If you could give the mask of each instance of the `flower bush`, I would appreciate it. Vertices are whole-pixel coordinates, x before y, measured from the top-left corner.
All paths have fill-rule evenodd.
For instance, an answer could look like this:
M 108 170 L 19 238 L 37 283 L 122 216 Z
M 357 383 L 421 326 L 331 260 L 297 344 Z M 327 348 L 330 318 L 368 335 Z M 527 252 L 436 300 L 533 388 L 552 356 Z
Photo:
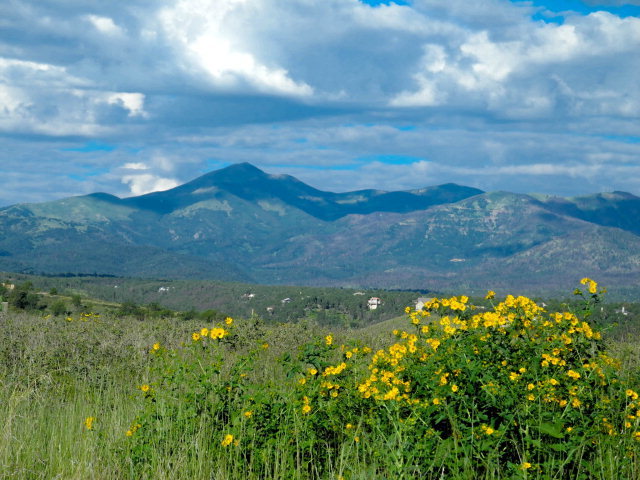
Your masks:
M 170 453 L 172 446 L 161 439 L 202 435 L 223 450 L 233 449 L 236 460 L 265 476 L 273 475 L 268 458 L 277 449 L 287 475 L 310 478 L 365 476 L 387 478 L 613 478 L 620 473 L 627 478 L 639 478 L 640 402 L 637 386 L 622 380 L 617 362 L 606 354 L 601 333 L 587 320 L 603 292 L 593 280 L 583 279 L 587 292 L 575 291 L 586 299 L 581 311 L 548 312 L 527 297 L 507 295 L 501 302 L 489 291 L 490 308 L 474 307 L 466 296 L 431 299 L 422 310 L 406 309 L 407 328 L 392 331 L 392 343 L 376 351 L 355 341 L 342 344 L 331 334 L 303 346 L 296 357 L 282 356 L 281 365 L 288 381 L 279 385 L 252 382 L 251 375 L 265 349 L 261 346 L 225 364 L 225 353 L 238 346 L 231 322 L 192 333 L 191 341 L 179 349 L 168 351 L 156 343 L 149 353 L 157 358 L 147 390 L 143 389 L 144 407 L 134 424 L 138 426 L 129 438 L 133 460 L 143 466 L 151 449 L 160 448 Z

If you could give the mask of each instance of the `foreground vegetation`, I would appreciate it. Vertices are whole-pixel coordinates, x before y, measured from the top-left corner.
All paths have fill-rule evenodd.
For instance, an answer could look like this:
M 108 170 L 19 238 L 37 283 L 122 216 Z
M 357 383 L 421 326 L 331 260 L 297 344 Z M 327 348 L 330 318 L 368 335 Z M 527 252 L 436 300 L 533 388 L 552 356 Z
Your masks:
M 313 323 L 265 324 L 258 318 L 217 317 L 206 323 L 198 319 L 157 318 L 147 322 L 126 317 L 78 313 L 67 316 L 10 313 L 0 328 L 0 478 L 223 478 L 333 478 L 356 479 L 385 478 L 593 478 L 612 479 L 640 477 L 640 417 L 638 347 L 621 343 L 607 343 L 593 321 L 601 293 L 594 281 L 585 278 L 577 293 L 585 302 L 573 310 L 547 311 L 526 297 L 486 298 L 488 307 L 474 308 L 466 296 L 433 299 L 420 312 L 407 307 L 405 318 L 364 329 L 328 330 Z

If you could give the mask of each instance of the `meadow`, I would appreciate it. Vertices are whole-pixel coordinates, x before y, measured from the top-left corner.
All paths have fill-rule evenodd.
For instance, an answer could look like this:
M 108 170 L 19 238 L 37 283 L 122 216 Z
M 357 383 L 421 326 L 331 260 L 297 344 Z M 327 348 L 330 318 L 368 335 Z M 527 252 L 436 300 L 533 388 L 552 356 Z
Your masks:
M 268 324 L 257 317 L 202 319 L 155 318 L 147 321 L 119 315 L 76 313 L 71 316 L 12 312 L 0 321 L 0 478 L 37 479 L 265 479 L 381 479 L 394 478 L 471 479 L 601 479 L 640 478 L 640 350 L 634 343 L 608 339 L 592 321 L 603 291 L 593 280 L 584 279 L 574 294 L 583 301 L 577 307 L 547 311 L 528 298 L 487 294 L 487 306 L 474 307 L 465 295 L 433 299 L 419 312 L 407 307 L 405 316 L 362 329 L 330 329 L 311 322 Z

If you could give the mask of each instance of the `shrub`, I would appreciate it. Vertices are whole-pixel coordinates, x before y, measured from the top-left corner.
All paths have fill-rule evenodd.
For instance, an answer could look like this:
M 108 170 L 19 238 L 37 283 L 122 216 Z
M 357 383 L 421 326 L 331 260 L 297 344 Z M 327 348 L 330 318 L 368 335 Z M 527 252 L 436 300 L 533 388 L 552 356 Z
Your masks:
M 419 312 L 407 307 L 408 328 L 393 331 L 394 343 L 376 352 L 354 340 L 338 346 L 332 334 L 303 346 L 295 359 L 289 355 L 282 358 L 281 383 L 258 382 L 254 369 L 265 349 L 258 348 L 241 355 L 241 336 L 225 323 L 201 330 L 179 349 L 166 350 L 156 343 L 151 350 L 154 360 L 149 383 L 140 387 L 144 405 L 127 434 L 135 468 L 142 472 L 155 460 L 197 455 L 175 441 L 208 445 L 214 461 L 228 466 L 240 478 L 249 471 L 257 478 L 273 477 L 275 454 L 281 476 L 308 478 L 364 476 L 370 478 L 639 478 L 640 400 L 637 387 L 622 380 L 617 362 L 606 354 L 601 333 L 587 321 L 602 292 L 591 279 L 582 279 L 589 292 L 575 291 L 586 299 L 580 311 L 547 312 L 528 298 L 509 296 L 497 303 L 490 291 L 491 309 L 475 308 L 464 295 L 432 300 Z

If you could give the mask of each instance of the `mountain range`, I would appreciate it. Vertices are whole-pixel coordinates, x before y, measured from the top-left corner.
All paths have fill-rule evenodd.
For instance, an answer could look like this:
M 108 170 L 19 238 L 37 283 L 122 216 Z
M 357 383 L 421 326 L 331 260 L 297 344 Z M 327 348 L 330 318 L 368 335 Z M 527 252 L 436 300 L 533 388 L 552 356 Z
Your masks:
M 368 190 L 338 193 L 320 191 L 288 175 L 271 175 L 245 162 L 214 171 L 170 190 L 125 199 L 101 192 L 36 204 L 18 204 L 0 209 L 0 269 L 15 272 L 57 274 L 68 273 L 167 278 L 203 278 L 277 284 L 335 285 L 428 289 L 469 288 L 516 288 L 530 290 L 565 288 L 584 276 L 591 276 L 612 287 L 635 290 L 640 281 L 640 198 L 625 192 L 603 193 L 575 198 L 482 191 L 475 188 L 451 184 L 394 192 Z

